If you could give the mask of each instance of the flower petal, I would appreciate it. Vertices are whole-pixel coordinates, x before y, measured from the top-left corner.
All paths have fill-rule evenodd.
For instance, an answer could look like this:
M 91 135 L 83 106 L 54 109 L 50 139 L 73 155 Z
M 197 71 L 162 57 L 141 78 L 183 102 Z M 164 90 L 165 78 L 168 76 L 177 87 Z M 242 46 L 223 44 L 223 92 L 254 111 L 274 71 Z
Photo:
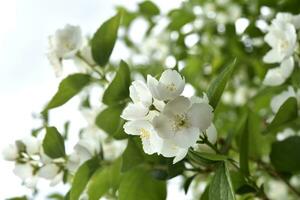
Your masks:
M 147 107 L 145 107 L 142 103 L 138 103 L 132 104 L 134 103 L 129 103 L 125 109 L 123 111 L 121 115 L 121 119 L 122 118 L 126 120 L 136 120 L 145 118 L 148 112 L 149 111 Z
M 201 131 L 205 131 L 210 125 L 212 121 L 213 115 L 213 109 L 209 104 L 205 103 L 195 103 L 197 104 L 193 104 L 191 108 L 189 110 L 187 116 L 188 114 L 188 119 L 192 126 L 194 127 L 198 127 Z
M 174 144 L 182 148 L 188 148 L 195 145 L 197 140 L 199 139 L 200 132 L 198 128 L 192 127 L 190 128 L 185 128 L 180 130 L 176 132 L 174 137 L 170 139 L 170 140 L 174 142 Z
M 277 86 L 282 84 L 286 81 L 285 80 L 281 73 L 281 69 L 278 67 L 270 69 L 269 69 L 263 81 L 263 84 L 269 86 Z
M 275 49 L 271 49 L 263 58 L 263 61 L 266 63 L 274 63 L 281 62 L 283 60 L 284 56 L 284 55 L 280 53 Z
M 165 115 L 170 117 L 177 114 L 182 114 L 187 112 L 187 111 L 190 107 L 191 103 L 189 99 L 185 97 L 181 96 L 180 96 L 175 99 L 167 103 L 164 108 L 163 112 Z
M 162 114 L 161 114 L 158 116 L 154 117 L 153 122 L 153 126 L 158 135 L 162 138 L 172 138 L 174 135 L 175 134 L 173 130 L 173 122 L 169 118 Z
M 282 63 L 280 65 L 280 71 L 282 75 L 283 78 L 285 79 L 289 78 L 293 71 L 294 67 L 294 60 L 292 56 L 282 61 Z

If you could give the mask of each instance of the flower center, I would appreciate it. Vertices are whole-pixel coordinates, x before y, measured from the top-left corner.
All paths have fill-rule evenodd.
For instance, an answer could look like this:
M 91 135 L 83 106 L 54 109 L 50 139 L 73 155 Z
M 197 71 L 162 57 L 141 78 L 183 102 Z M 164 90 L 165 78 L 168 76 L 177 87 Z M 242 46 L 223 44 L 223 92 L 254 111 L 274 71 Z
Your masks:
M 286 51 L 287 50 L 289 46 L 289 42 L 286 40 L 281 40 L 280 45 L 279 45 L 282 52 Z
M 174 131 L 177 131 L 183 128 L 187 128 L 189 126 L 187 120 L 187 118 L 185 114 L 177 114 L 175 117 L 174 124 L 174 128 L 173 126 Z
M 150 137 L 150 132 L 143 128 L 141 128 L 140 138 L 141 136 L 142 140 L 144 138 L 145 139 L 149 139 Z
M 169 84 L 165 87 L 171 92 L 172 92 L 176 91 L 176 87 L 174 83 L 170 83 L 172 84 Z

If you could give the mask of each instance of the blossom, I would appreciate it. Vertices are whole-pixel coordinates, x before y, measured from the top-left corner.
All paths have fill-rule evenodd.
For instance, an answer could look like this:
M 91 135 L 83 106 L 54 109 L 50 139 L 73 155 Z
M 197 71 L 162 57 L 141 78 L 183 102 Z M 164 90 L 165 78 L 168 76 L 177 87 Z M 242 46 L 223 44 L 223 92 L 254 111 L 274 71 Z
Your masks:
M 293 87 L 289 86 L 288 89 L 273 97 L 270 104 L 271 108 L 273 112 L 273 113 L 277 113 L 280 108 L 287 99 L 291 97 L 295 97 L 297 100 L 299 105 L 300 101 L 300 90 L 296 91 L 295 91 Z
M 82 35 L 80 27 L 67 24 L 63 29 L 58 29 L 55 33 L 55 34 L 49 37 L 49 51 L 47 54 L 47 56 L 51 64 L 54 68 L 55 72 L 57 76 L 61 75 L 62 71 L 62 63 L 61 63 L 63 59 L 69 59 L 73 57 L 78 52 L 82 45 Z
M 297 37 L 295 28 L 292 24 L 284 22 L 284 21 L 275 19 L 274 21 L 273 19 L 271 26 L 269 27 L 269 31 L 264 38 L 265 41 L 270 45 L 272 49 L 264 56 L 263 61 L 267 63 L 277 63 L 282 61 L 288 58 L 293 55 L 294 49 L 295 51 Z
M 57 164 L 51 163 L 50 164 L 46 164 L 40 168 L 38 172 L 38 176 L 46 179 L 51 180 L 50 185 L 50 186 L 54 186 L 55 185 L 62 181 L 63 177 L 63 173 L 61 169 Z
M 265 76 L 263 83 L 265 85 L 271 86 L 275 86 L 283 84 L 286 80 L 288 78 L 289 78 L 293 71 L 294 67 L 294 60 L 292 57 L 286 58 L 288 59 L 283 60 L 279 67 L 276 67 L 268 70 L 267 74 Z
M 175 99 L 167 103 L 161 114 L 153 119 L 153 125 L 159 136 L 163 138 L 168 139 L 180 147 L 184 148 L 188 148 L 194 145 L 199 138 L 200 131 L 205 131 L 210 125 L 213 117 L 212 108 L 209 104 L 205 103 L 192 103 L 187 97 L 180 96 Z
M 132 83 L 133 84 L 129 87 L 130 95 L 131 100 L 132 98 L 133 103 L 129 103 L 125 109 L 123 111 L 121 117 L 124 119 L 129 120 L 133 120 L 142 119 L 148 114 L 150 106 L 152 105 L 152 96 L 147 86 L 143 81 L 137 80 Z
M 300 15 L 294 16 L 288 13 L 278 13 L 275 19 L 272 20 L 272 24 L 268 27 L 268 32 L 264 38 L 264 39 L 272 49 L 262 58 L 265 63 L 280 63 L 280 65 L 276 67 L 269 70 L 268 71 L 263 82 L 264 85 L 273 86 L 281 85 L 285 82 L 287 78 L 289 78 L 293 71 L 294 67 L 294 60 L 293 55 L 297 47 L 297 36 L 296 29 L 300 27 Z
M 9 145 L 3 149 L 2 154 L 5 160 L 9 161 L 13 161 L 17 159 L 19 155 L 19 152 L 17 146 L 15 144 L 11 144 Z
M 184 90 L 185 82 L 184 78 L 182 78 L 180 74 L 175 70 L 168 69 L 163 72 L 159 80 L 159 81 L 150 75 L 147 76 L 147 84 L 150 91 L 152 95 L 155 99 L 162 100 L 170 100 L 174 99 L 180 95 L 183 91 Z

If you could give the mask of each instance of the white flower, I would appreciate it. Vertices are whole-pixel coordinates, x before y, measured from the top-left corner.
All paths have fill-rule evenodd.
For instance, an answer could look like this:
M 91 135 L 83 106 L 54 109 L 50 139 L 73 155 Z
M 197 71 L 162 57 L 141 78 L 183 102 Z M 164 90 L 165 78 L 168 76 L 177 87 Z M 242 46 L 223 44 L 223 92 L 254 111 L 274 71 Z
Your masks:
M 296 42 L 297 38 L 295 27 L 291 24 L 283 21 L 281 20 L 274 19 L 272 22 L 271 26 L 269 27 L 269 31 L 266 35 L 264 39 L 271 47 L 272 49 L 264 56 L 263 61 L 267 63 L 277 63 L 282 61 L 285 59 L 289 58 L 294 52 L 296 46 Z
M 169 140 L 176 145 L 183 148 L 188 148 L 196 144 L 196 141 L 199 139 L 200 131 L 205 131 L 210 125 L 212 121 L 213 113 L 212 114 L 213 109 L 209 104 L 205 103 L 192 103 L 189 99 L 185 97 L 180 96 L 175 99 L 167 103 L 163 110 L 161 114 L 153 119 L 153 124 L 154 128 L 158 134 L 161 138 Z
M 80 162 L 82 163 L 87 160 L 100 153 L 101 148 L 101 144 L 100 143 L 101 139 L 99 135 L 95 133 L 90 133 L 86 132 L 88 133 L 83 134 L 82 138 L 79 141 L 75 146 L 74 149 L 80 158 Z
M 74 152 L 68 156 L 67 166 L 66 164 L 67 169 L 73 173 L 76 172 L 81 162 L 80 161 L 80 157 L 76 151 Z
M 56 164 L 52 163 L 49 163 L 51 164 L 47 164 L 41 167 L 38 172 L 38 176 L 42 177 L 43 178 L 51 180 L 52 179 L 59 173 L 60 169 L 60 166 L 59 168 Z
M 296 29 L 299 29 L 300 27 L 300 14 L 296 15 L 293 15 L 289 13 L 277 13 L 276 17 L 276 21 L 277 20 L 287 23 L 290 23 L 294 25 Z
M 129 103 L 125 109 L 123 111 L 121 117 L 126 120 L 138 120 L 145 119 L 145 118 L 149 112 L 149 110 L 152 104 L 159 110 L 163 108 L 164 104 L 163 102 L 156 100 L 152 100 L 152 95 L 147 86 L 144 82 L 140 80 L 135 80 L 132 84 L 129 89 L 130 91 L 130 98 L 132 99 L 133 103 Z
M 15 144 L 11 144 L 9 145 L 3 149 L 2 154 L 5 160 L 9 161 L 13 161 L 17 159 L 19 155 L 18 149 L 16 145 Z
M 282 84 L 287 80 L 285 79 L 289 78 L 293 71 L 294 67 L 294 61 L 293 57 L 290 57 L 282 61 L 279 67 L 276 67 L 268 70 L 267 74 L 265 76 L 263 83 L 264 85 L 273 86 L 277 86 Z
M 132 135 L 136 135 L 140 136 L 141 140 L 142 140 L 143 148 L 145 152 L 145 153 L 150 154 L 156 153 L 160 151 L 162 143 L 162 139 L 159 137 L 158 136 L 154 129 L 152 125 L 149 121 L 143 120 L 136 120 L 134 121 L 130 121 L 125 123 L 124 126 L 124 130 L 127 134 Z
M 129 88 L 130 94 L 130 98 L 132 99 L 133 103 L 129 103 L 125 109 L 123 111 L 121 116 L 123 119 L 130 120 L 135 120 L 142 119 L 148 114 L 149 110 L 149 108 L 152 104 L 152 96 L 147 86 L 144 82 L 140 80 L 137 80 L 133 82 Z
M 150 91 L 153 97 L 159 100 L 170 100 L 174 99 L 180 95 L 183 91 L 184 90 L 185 82 L 184 78 L 182 78 L 180 74 L 175 70 L 168 69 L 163 72 L 158 82 L 154 77 L 153 77 L 149 75 L 147 77 L 147 84 Z
M 273 113 L 277 113 L 280 108 L 287 99 L 291 97 L 295 97 L 297 100 L 299 104 L 300 100 L 300 90 L 297 91 L 297 92 L 290 86 L 289 85 L 288 90 L 284 91 L 281 93 L 277 95 L 272 98 L 271 103 L 270 105 L 273 112 Z
M 13 169 L 14 174 L 20 178 L 24 181 L 29 178 L 32 178 L 33 177 L 33 173 L 34 169 L 32 165 L 28 163 L 23 164 L 19 163 L 16 163 L 15 166 L 14 171 Z
M 67 25 L 62 29 L 58 29 L 55 33 L 55 34 L 49 37 L 49 51 L 47 55 L 50 62 L 53 66 L 56 73 L 56 75 L 60 75 L 62 70 L 62 65 L 61 63 L 62 59 L 67 59 L 71 58 L 78 52 L 82 45 L 82 35 L 80 27 L 77 26 Z
M 32 136 L 28 136 L 24 138 L 20 141 L 25 145 L 25 148 L 26 152 L 30 155 L 35 155 L 40 153 L 41 145 L 41 141 L 37 138 Z

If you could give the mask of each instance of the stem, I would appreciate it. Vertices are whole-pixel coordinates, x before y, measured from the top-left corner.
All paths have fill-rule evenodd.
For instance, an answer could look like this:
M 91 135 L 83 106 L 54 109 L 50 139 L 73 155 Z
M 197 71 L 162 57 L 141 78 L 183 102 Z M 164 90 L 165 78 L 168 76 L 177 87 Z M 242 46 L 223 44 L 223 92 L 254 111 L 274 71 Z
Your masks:
M 213 144 L 209 141 L 207 136 L 206 133 L 205 131 L 202 137 L 201 135 L 200 138 L 202 141 L 199 142 L 207 145 L 215 151 L 216 153 L 221 154 L 221 153 L 214 144 Z

